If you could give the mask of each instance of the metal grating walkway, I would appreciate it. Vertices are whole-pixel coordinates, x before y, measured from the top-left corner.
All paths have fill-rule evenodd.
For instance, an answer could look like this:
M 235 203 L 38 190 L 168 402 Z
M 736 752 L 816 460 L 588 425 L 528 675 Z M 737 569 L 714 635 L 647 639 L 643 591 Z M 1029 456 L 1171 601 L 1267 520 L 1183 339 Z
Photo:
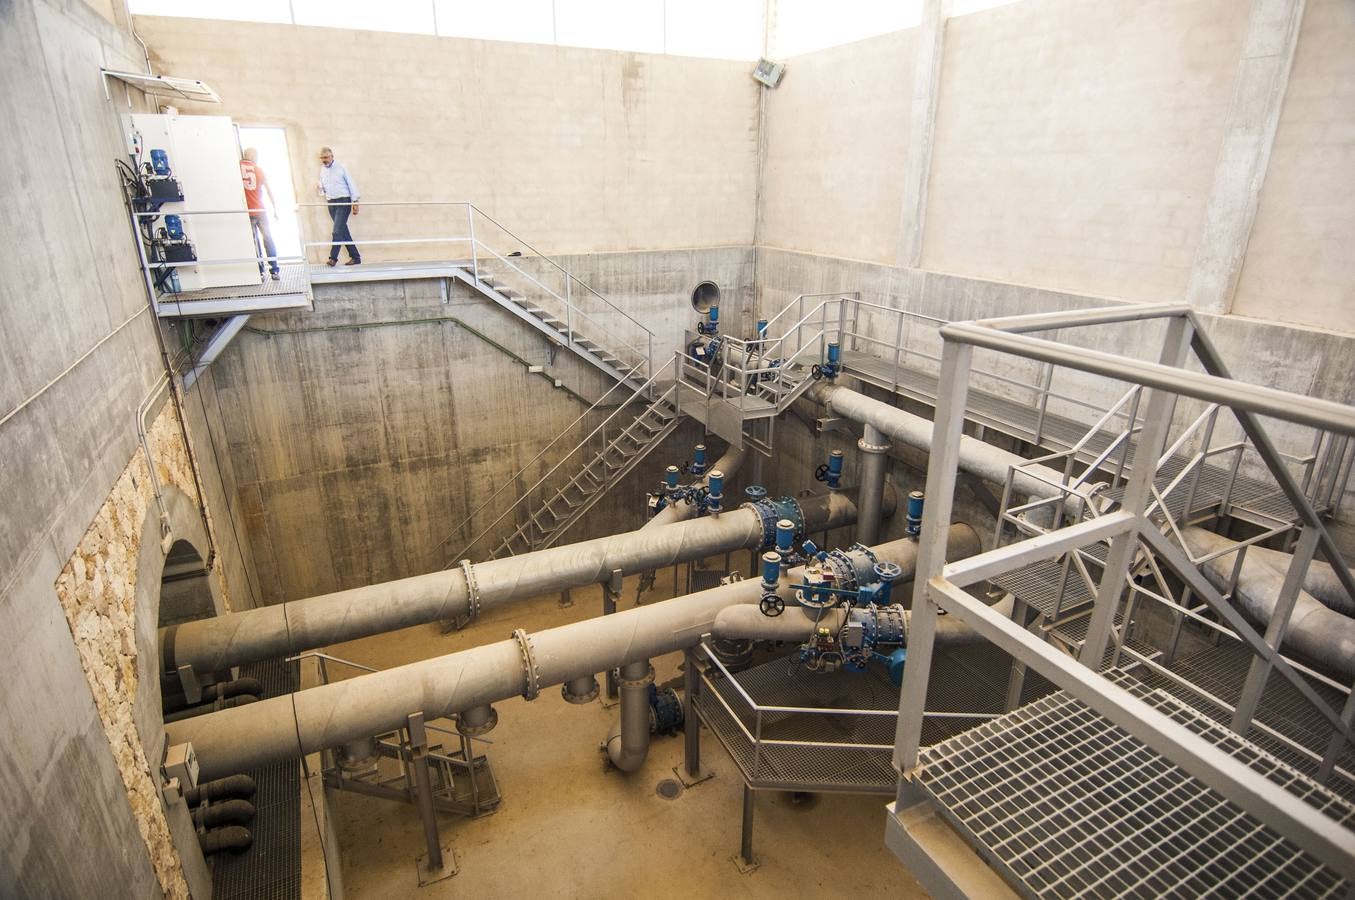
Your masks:
M 1018 890 L 1028 897 L 1326 897 L 1344 893 L 1342 879 L 1245 812 L 1073 698 L 1059 692 L 923 751 L 915 780 L 962 835 Z M 1145 701 L 1205 737 L 1257 772 L 1348 827 L 1355 822 L 1355 808 L 1264 752 L 1162 692 L 1152 691 L 1128 675 L 1114 671 L 1110 676 Z
M 300 766 L 296 760 L 285 760 L 247 772 L 257 783 L 257 793 L 251 801 L 256 806 L 256 816 L 250 827 L 254 841 L 249 850 L 239 854 L 221 853 L 213 858 L 213 900 L 301 900 L 301 825 L 300 802 L 301 781 Z M 264 688 L 264 697 L 269 698 L 295 692 L 297 685 L 293 667 L 279 659 L 241 666 L 241 675 L 260 679 Z
M 1170 671 L 1198 687 L 1199 692 L 1159 673 L 1144 671 L 1135 673 L 1145 684 L 1172 694 L 1205 715 L 1225 726 L 1231 722 L 1232 709 L 1217 702 L 1235 703 L 1240 695 L 1253 657 L 1249 648 L 1235 641 L 1228 641 L 1179 659 L 1170 664 Z M 1287 742 L 1254 727 L 1247 738 L 1310 777 L 1315 775 L 1333 730 L 1329 722 L 1283 677 L 1273 673 L 1267 680 L 1254 720 L 1308 751 L 1303 753 Z M 1337 770 L 1329 786 L 1332 790 L 1355 803 L 1355 747 L 1347 744 L 1338 762 Z M 1346 697 L 1327 685 L 1309 678 L 1310 685 L 1334 709 L 1340 710 Z M 1201 695 L 1202 690 L 1218 700 Z

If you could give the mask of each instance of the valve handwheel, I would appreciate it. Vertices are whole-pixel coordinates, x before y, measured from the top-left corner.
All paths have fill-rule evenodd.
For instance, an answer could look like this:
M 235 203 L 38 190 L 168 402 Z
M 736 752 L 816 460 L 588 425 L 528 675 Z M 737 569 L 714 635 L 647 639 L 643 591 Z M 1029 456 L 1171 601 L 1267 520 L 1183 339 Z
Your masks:
M 825 463 L 819 465 L 815 470 L 814 475 L 815 479 L 820 482 L 823 482 L 827 480 L 829 469 L 829 465 Z
M 814 364 L 811 368 L 811 377 L 815 380 L 821 380 L 824 374 L 821 364 Z
M 785 608 L 785 603 L 783 599 L 777 595 L 772 593 L 768 593 L 763 595 L 759 605 L 761 612 L 768 617 L 776 617 L 782 614 Z

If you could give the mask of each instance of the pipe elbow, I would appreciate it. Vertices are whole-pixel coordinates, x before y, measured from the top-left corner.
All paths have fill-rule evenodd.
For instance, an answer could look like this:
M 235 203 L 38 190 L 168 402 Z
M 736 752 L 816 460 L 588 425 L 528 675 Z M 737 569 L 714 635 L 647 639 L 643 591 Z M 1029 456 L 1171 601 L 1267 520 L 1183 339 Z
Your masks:
M 620 771 L 630 773 L 637 771 L 643 764 L 647 757 L 648 746 L 647 742 L 639 746 L 625 744 L 622 735 L 622 723 L 618 716 L 609 731 L 606 743 L 606 749 L 610 762 Z

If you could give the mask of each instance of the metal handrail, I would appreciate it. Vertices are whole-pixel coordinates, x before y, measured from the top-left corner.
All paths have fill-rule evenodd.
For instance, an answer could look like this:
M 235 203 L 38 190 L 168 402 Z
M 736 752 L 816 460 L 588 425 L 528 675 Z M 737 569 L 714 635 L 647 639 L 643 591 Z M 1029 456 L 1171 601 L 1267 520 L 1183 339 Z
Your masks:
M 645 382 L 625 401 L 591 431 L 576 445 L 568 451 L 544 474 L 532 485 L 521 493 L 517 500 L 504 509 L 492 522 L 483 529 L 455 556 L 456 560 L 467 558 L 466 554 L 499 524 L 505 516 L 514 511 L 533 495 L 533 492 L 543 484 L 581 449 L 585 449 L 598 432 L 604 432 L 608 425 L 639 396 L 643 394 L 648 398 L 648 392 L 657 379 L 657 372 Z M 647 401 L 649 406 L 659 402 L 675 391 L 676 386 Z M 450 568 L 456 562 L 450 562 L 443 568 Z M 567 433 L 566 429 L 555 440 Z M 504 484 L 515 483 L 512 479 Z
M 560 302 L 568 309 L 599 325 L 608 337 L 620 340 L 625 348 L 647 358 L 652 371 L 652 354 L 653 332 L 637 319 L 615 304 L 554 259 L 539 250 L 474 204 L 466 201 L 361 201 L 361 206 L 376 207 L 464 207 L 467 211 L 468 236 L 374 240 L 363 240 L 364 245 L 377 245 L 425 243 L 468 243 L 472 249 L 472 264 L 476 280 L 479 280 L 477 249 L 483 248 L 500 261 L 505 262 Z M 518 245 L 562 274 L 566 280 L 565 296 L 541 283 L 531 275 L 476 237 L 474 217 L 477 215 Z M 570 284 L 577 284 L 588 294 L 598 299 L 610 313 L 618 315 L 636 327 L 645 337 L 648 351 L 616 337 L 613 329 L 600 322 L 571 299 Z M 321 202 L 296 203 L 296 209 L 328 209 L 332 204 Z M 332 247 L 337 243 L 332 241 L 314 241 L 304 243 L 305 247 L 321 246 Z

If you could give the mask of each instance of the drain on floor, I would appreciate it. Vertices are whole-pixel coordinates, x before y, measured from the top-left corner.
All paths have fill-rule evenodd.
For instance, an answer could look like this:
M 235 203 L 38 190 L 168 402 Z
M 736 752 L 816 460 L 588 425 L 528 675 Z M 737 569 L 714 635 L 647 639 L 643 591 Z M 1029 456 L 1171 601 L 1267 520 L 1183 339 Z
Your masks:
M 659 796 L 670 800 L 675 799 L 682 793 L 683 789 L 682 785 L 677 780 L 669 778 L 661 780 L 656 787 L 656 792 Z

